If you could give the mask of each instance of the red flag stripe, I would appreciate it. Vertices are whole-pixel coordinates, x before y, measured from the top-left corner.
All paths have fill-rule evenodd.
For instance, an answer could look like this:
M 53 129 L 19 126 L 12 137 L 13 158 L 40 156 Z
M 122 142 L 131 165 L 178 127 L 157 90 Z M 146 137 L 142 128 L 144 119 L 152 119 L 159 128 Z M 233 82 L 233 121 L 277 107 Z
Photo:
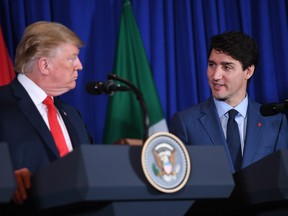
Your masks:
M 15 70 L 14 72 L 12 61 L 8 52 L 4 39 L 1 26 L 0 27 L 0 86 L 3 85 L 8 84 L 15 76 Z

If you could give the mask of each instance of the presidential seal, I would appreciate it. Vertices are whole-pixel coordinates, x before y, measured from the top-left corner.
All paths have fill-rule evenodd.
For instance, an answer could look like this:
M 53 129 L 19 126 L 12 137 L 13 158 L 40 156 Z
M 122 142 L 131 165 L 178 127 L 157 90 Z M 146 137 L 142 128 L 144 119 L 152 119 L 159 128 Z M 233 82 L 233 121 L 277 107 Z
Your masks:
M 184 187 L 188 180 L 190 175 L 190 158 L 186 148 L 179 138 L 170 133 L 164 132 L 158 132 L 148 138 L 146 142 L 144 143 L 142 151 L 141 156 L 142 167 L 145 175 L 148 181 L 153 187 L 162 192 L 168 193 L 172 193 L 178 191 Z

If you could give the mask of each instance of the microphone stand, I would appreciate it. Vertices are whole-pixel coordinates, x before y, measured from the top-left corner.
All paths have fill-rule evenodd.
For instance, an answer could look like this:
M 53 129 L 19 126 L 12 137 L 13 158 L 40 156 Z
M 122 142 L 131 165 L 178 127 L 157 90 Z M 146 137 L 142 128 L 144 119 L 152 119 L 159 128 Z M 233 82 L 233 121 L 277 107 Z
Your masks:
M 144 126 L 144 133 L 143 142 L 144 144 L 148 137 L 149 120 L 149 119 L 146 106 L 145 101 L 142 94 L 137 88 L 137 87 L 127 80 L 124 79 L 119 77 L 115 74 L 112 73 L 108 75 L 108 79 L 116 80 L 124 83 L 130 87 L 130 88 L 135 94 L 139 102 L 143 112 Z

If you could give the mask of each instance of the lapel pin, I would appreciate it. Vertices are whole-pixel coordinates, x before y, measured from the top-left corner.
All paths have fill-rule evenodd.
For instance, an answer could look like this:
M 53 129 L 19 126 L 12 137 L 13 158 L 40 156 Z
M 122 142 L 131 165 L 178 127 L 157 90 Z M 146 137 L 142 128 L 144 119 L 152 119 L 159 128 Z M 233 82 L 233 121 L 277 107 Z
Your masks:
M 65 116 L 67 116 L 66 112 L 63 110 L 62 111 Z

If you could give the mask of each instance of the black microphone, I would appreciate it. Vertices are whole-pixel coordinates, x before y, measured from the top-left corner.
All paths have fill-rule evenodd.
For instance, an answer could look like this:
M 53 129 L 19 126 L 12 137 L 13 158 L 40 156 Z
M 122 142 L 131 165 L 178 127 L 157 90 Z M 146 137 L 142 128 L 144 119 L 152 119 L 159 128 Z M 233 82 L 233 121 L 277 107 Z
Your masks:
M 286 111 L 288 108 L 288 100 L 286 99 L 285 103 L 272 103 L 261 105 L 260 109 L 260 113 L 264 116 L 272 116 L 278 114 L 278 113 Z
M 90 82 L 86 84 L 86 91 L 90 94 L 97 95 L 104 94 L 111 95 L 118 91 L 129 91 L 130 89 L 130 88 L 126 86 L 122 86 L 118 84 L 117 84 L 112 80 L 108 80 L 104 82 Z
M 146 104 L 142 93 L 134 84 L 127 80 L 123 78 L 117 76 L 116 74 L 111 73 L 108 75 L 108 79 L 111 80 L 116 80 L 122 82 L 128 86 L 129 86 L 131 91 L 136 94 L 137 100 L 138 100 L 143 111 L 143 119 L 144 129 L 143 144 L 148 139 L 149 133 L 148 134 L 149 126 L 150 122 L 149 117 L 147 110 Z

